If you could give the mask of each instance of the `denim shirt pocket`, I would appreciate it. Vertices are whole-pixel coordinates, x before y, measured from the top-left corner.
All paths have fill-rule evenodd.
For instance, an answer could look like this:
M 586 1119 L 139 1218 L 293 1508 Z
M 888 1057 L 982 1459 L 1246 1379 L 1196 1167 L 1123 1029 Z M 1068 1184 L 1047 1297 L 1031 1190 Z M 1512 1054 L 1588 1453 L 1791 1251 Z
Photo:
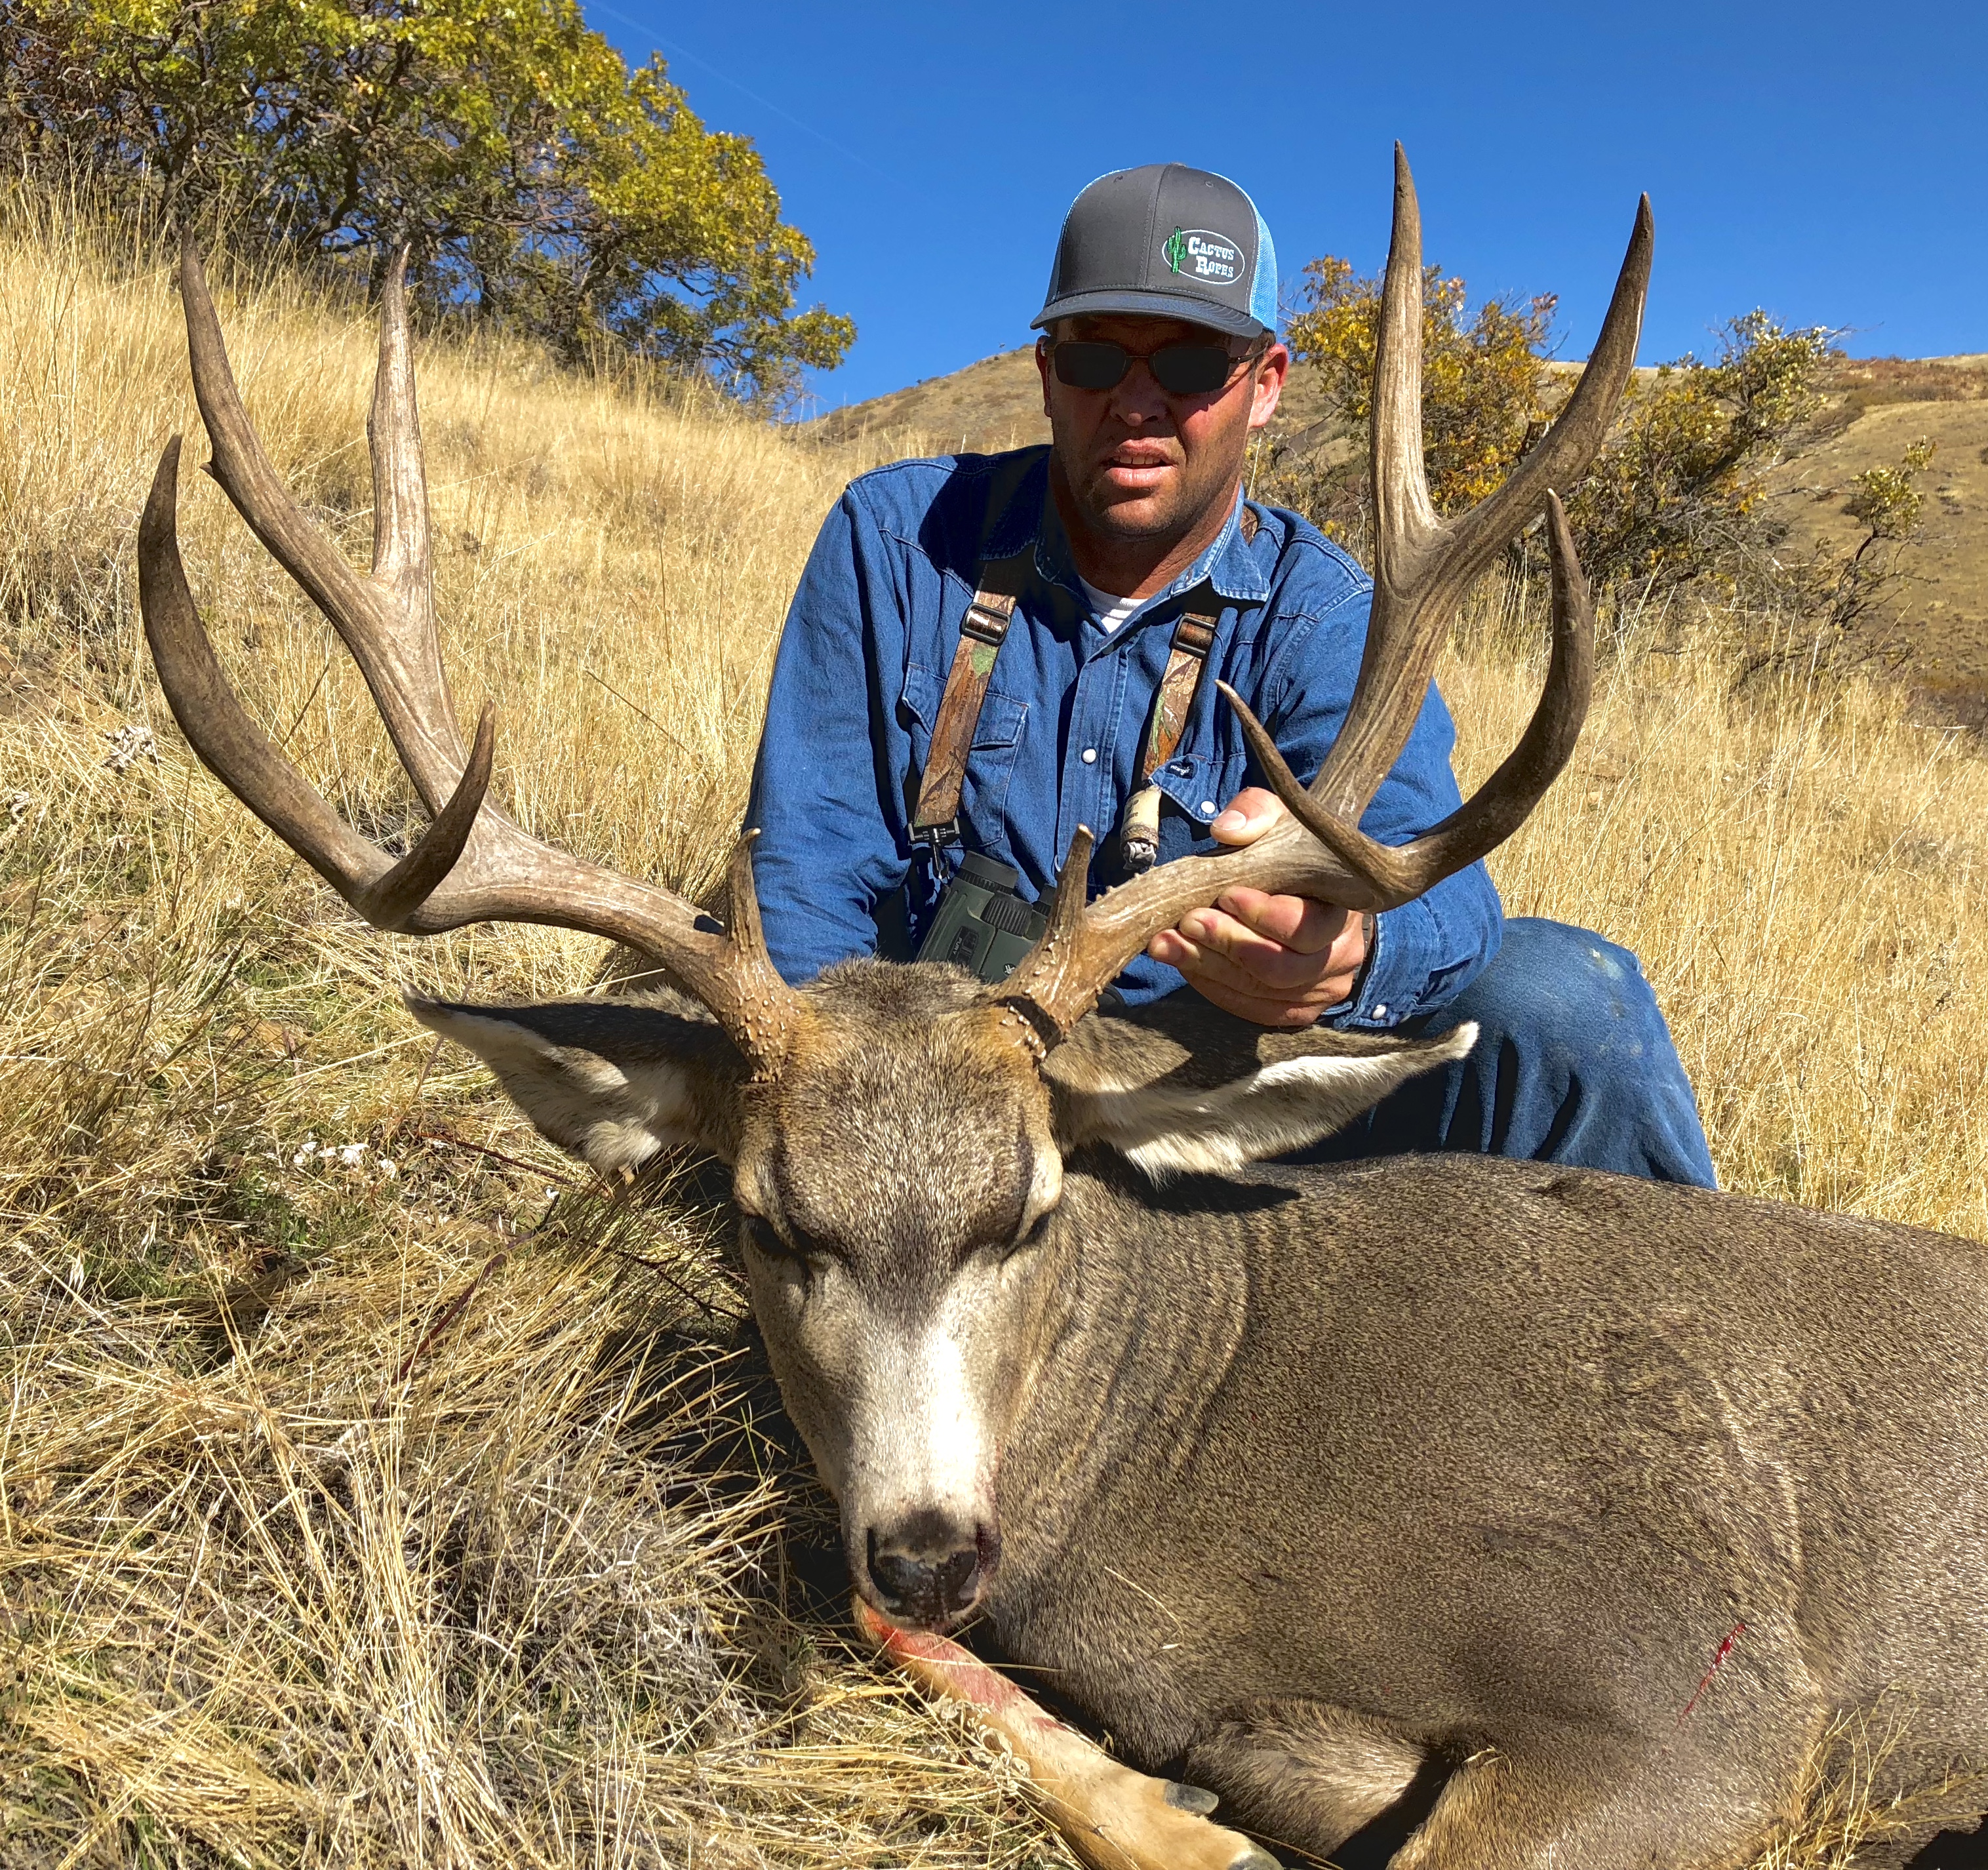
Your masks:
M 990 688 L 985 695 L 969 752 L 959 813 L 964 825 L 972 829 L 970 846 L 996 855 L 1006 847 L 1002 814 L 1029 710 L 1028 705 Z M 913 774 L 921 779 L 929 762 L 931 735 L 944 693 L 944 676 L 928 666 L 914 662 L 908 664 L 900 703 L 901 719 L 911 739 Z M 915 809 L 915 786 L 907 811 Z
M 1245 783 L 1247 752 L 1239 749 L 1232 755 L 1220 756 L 1206 753 L 1181 753 L 1155 771 L 1153 782 L 1175 809 L 1161 813 L 1159 859 L 1162 861 L 1215 847 L 1207 827 Z

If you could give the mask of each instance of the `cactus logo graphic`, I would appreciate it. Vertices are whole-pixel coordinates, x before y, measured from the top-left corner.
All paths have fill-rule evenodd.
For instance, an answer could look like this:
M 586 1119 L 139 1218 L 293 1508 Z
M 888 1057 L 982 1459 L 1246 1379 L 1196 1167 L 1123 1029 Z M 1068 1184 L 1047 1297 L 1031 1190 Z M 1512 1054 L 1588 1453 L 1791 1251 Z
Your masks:
M 1172 272 L 1215 285 L 1232 284 L 1242 276 L 1243 256 L 1240 245 L 1207 229 L 1185 230 L 1176 228 L 1164 242 L 1161 254 Z

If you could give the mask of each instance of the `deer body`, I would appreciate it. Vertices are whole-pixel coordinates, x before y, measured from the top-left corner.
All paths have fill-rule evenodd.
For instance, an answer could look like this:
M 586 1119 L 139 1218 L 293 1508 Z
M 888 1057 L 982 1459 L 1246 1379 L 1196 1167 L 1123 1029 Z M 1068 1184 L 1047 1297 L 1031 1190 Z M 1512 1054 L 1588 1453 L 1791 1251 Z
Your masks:
M 1592 615 L 1560 502 L 1597 451 L 1632 364 L 1652 238 L 1646 202 L 1581 384 L 1502 488 L 1466 514 L 1435 517 L 1419 456 L 1419 215 L 1401 155 L 1372 399 L 1377 575 L 1364 660 L 1341 733 L 1308 789 L 1232 694 L 1244 738 L 1290 816 L 1246 850 L 1166 863 L 1087 903 L 1090 833 L 1073 839 L 1046 932 L 1006 983 L 986 987 L 951 968 L 852 961 L 798 989 L 779 979 L 759 930 L 749 840 L 735 852 L 727 930 L 673 894 L 548 845 L 491 805 L 492 714 L 466 743 L 443 680 L 409 340 L 398 269 L 387 276 L 372 421 L 376 550 L 361 574 L 292 502 L 248 421 L 195 254 L 181 261 L 195 391 L 228 496 L 339 631 L 433 822 L 397 861 L 348 827 L 242 708 L 207 637 L 176 545 L 178 440 L 164 454 L 139 533 L 140 603 L 162 688 L 198 755 L 368 921 L 418 935 L 489 919 L 554 923 L 638 947 L 685 991 L 652 999 L 484 1008 L 411 1002 L 417 1017 L 479 1053 L 544 1134 L 611 1176 L 687 1145 L 729 1163 L 753 1305 L 788 1407 L 839 1503 L 851 1579 L 897 1628 L 931 1637 L 974 1617 L 1144 1763 L 1177 1761 L 1266 1835 L 1323 1854 L 1391 1807 L 1414 1831 L 1395 1861 L 1422 1870 L 1616 1870 L 1731 1864 L 1789 1803 L 1808 1751 L 1841 1720 L 1890 1720 L 1877 1793 L 1988 1764 L 1988 1270 L 1980 1249 L 1916 1232 L 1600 1175 L 1461 1156 L 1239 1175 L 1326 1135 L 1418 1071 L 1468 1050 L 1472 1029 L 1411 1040 L 1248 1028 L 1181 994 L 1134 1017 L 1094 1016 L 1102 991 L 1152 935 L 1236 884 L 1378 911 L 1476 860 L 1521 823 L 1572 751 L 1591 684 Z M 1358 823 L 1419 713 L 1456 599 L 1543 508 L 1553 571 L 1553 651 L 1541 701 L 1520 742 L 1464 806 L 1402 847 L 1378 846 Z M 1070 1834 L 1094 1863 L 1175 1870 L 1173 1844 L 1130 1855 L 1081 1814 Z M 1858 1862 L 1900 1861 L 1905 1826 Z
M 1003 1649 L 1047 1687 L 1091 1713 L 1134 1758 L 1211 1787 L 1233 1821 L 1323 1854 L 1410 1790 L 1488 1753 L 1505 1774 L 1530 1767 L 1560 1801 L 1537 1842 L 1583 1838 L 1598 1862 L 1698 1863 L 1756 1837 L 1778 1812 L 1808 1750 L 1833 1719 L 1879 1709 L 1900 1723 L 1887 1794 L 1988 1756 L 1988 1255 L 1939 1236 L 1601 1175 L 1477 1158 L 1416 1158 L 1253 1178 L 1239 1213 L 1232 1185 L 1181 1181 L 1158 1203 L 1114 1168 L 1068 1166 L 1056 1251 L 1070 1314 L 1002 1463 L 1004 1559 L 986 1606 Z
M 1592 1172 L 1462 1155 L 1212 1175 L 1192 1163 L 1269 1148 L 1306 1101 L 1321 1124 L 1469 1042 L 1256 1033 L 1192 1004 L 1084 1023 L 1059 1055 L 1054 1109 L 1032 1111 L 998 1033 L 976 1028 L 971 983 L 948 970 L 864 963 L 834 971 L 806 997 L 823 1009 L 779 1095 L 735 1090 L 743 1122 L 711 1121 L 725 1096 L 722 1052 L 686 1069 L 706 1024 L 611 1004 L 416 1009 L 425 1022 L 481 1052 L 546 1134 L 608 1168 L 638 1132 L 666 1145 L 688 1123 L 739 1162 L 754 1307 L 788 1407 L 842 1509 L 848 1563 L 860 1589 L 915 1627 L 982 1616 L 1029 1680 L 1087 1712 L 1134 1762 L 1210 1787 L 1233 1821 L 1322 1855 L 1403 1800 L 1435 1796 L 1404 1864 L 1696 1866 L 1731 1860 L 1784 1812 L 1810 1752 L 1840 1722 L 1867 1722 L 1883 1741 L 1881 1799 L 1988 1762 L 1988 1249 L 1928 1232 Z M 1043 1151 L 1057 1159 L 1054 1206 L 1027 1217 Z

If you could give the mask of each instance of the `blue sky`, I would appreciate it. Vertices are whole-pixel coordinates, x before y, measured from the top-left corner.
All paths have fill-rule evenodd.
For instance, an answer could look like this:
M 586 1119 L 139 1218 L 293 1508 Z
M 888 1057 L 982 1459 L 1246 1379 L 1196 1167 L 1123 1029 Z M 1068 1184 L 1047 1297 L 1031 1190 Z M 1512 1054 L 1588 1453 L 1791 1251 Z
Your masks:
M 1426 252 L 1482 293 L 1558 291 L 1562 355 L 1584 355 L 1611 285 L 1638 191 L 1652 194 L 1658 236 L 1644 360 L 1709 350 L 1712 327 L 1758 304 L 1790 323 L 1854 326 L 1853 353 L 1919 356 L 1988 349 L 1988 5 L 1792 5 L 1771 0 L 1641 8 L 1593 4 L 1337 5 L 844 4 L 747 0 L 723 8 L 582 0 L 590 22 L 635 60 L 658 49 L 706 123 L 753 137 L 795 222 L 819 249 L 810 295 L 857 319 L 860 340 L 847 364 L 810 384 L 822 407 L 864 399 L 1027 340 L 1062 214 L 1077 188 L 1105 170 L 1173 158 L 1222 171 L 1253 193 L 1272 229 L 1287 281 L 1307 258 L 1334 251 L 1371 270 L 1385 257 L 1391 141 L 1405 142 L 1423 202 Z

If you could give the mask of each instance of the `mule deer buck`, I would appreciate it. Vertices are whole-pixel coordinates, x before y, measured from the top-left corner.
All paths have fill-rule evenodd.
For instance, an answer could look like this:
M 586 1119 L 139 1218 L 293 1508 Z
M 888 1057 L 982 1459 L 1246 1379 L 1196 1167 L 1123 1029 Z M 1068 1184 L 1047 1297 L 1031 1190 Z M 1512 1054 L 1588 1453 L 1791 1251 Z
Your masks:
M 544 1134 L 610 1175 L 688 1145 L 731 1165 L 752 1304 L 788 1408 L 837 1500 L 855 1587 L 911 1649 L 973 1616 L 1142 1767 L 1182 1774 L 1259 1836 L 1323 1856 L 1377 1821 L 1408 1833 L 1395 1862 L 1433 1870 L 1733 1864 L 1784 1815 L 1810 1750 L 1838 1724 L 1894 1709 L 1898 1725 L 1871 1787 L 1877 1801 L 1988 1759 L 1988 1259 L 1974 1244 L 1902 1227 L 1527 1162 L 1452 1156 L 1239 1172 L 1317 1139 L 1413 1074 L 1468 1050 L 1469 1029 L 1406 1041 L 1243 1027 L 1184 994 L 1134 1017 L 1096 1014 L 1100 993 L 1154 932 L 1238 882 L 1378 910 L 1407 900 L 1516 829 L 1569 756 L 1589 694 L 1592 615 L 1559 499 L 1593 458 L 1632 365 L 1652 246 L 1645 204 L 1592 358 L 1569 404 L 1500 492 L 1451 521 L 1433 514 L 1420 456 L 1420 227 L 1399 154 L 1371 433 L 1378 557 L 1368 647 L 1345 729 L 1308 789 L 1232 695 L 1242 728 L 1290 815 L 1247 850 L 1173 862 L 1087 903 L 1088 834 L 1074 840 L 1048 932 L 1009 982 L 989 988 L 947 966 L 851 961 L 794 989 L 771 966 L 757 921 L 749 843 L 732 859 L 729 932 L 676 896 L 539 843 L 490 803 L 491 712 L 466 748 L 448 702 L 431 592 L 428 521 L 401 279 L 388 279 L 370 435 L 377 494 L 373 570 L 360 575 L 290 500 L 248 421 L 196 255 L 181 262 L 194 379 L 219 482 L 253 530 L 330 620 L 360 667 L 432 825 L 397 862 L 347 827 L 246 715 L 204 634 L 175 543 L 177 438 L 162 458 L 140 534 L 145 627 L 171 708 L 199 756 L 369 921 L 420 935 L 489 918 L 553 923 L 637 947 L 678 986 L 645 999 L 478 1006 L 411 1002 L 417 1018 L 479 1053 Z M 1552 551 L 1552 661 L 1520 745 L 1453 817 L 1402 849 L 1377 847 L 1356 827 L 1414 721 L 1459 596 L 1542 508 Z M 1160 1841 L 1114 1858 L 1093 1838 L 1094 1862 L 1215 1862 Z M 1902 1862 L 1927 1829 L 1902 1825 L 1858 1861 Z

